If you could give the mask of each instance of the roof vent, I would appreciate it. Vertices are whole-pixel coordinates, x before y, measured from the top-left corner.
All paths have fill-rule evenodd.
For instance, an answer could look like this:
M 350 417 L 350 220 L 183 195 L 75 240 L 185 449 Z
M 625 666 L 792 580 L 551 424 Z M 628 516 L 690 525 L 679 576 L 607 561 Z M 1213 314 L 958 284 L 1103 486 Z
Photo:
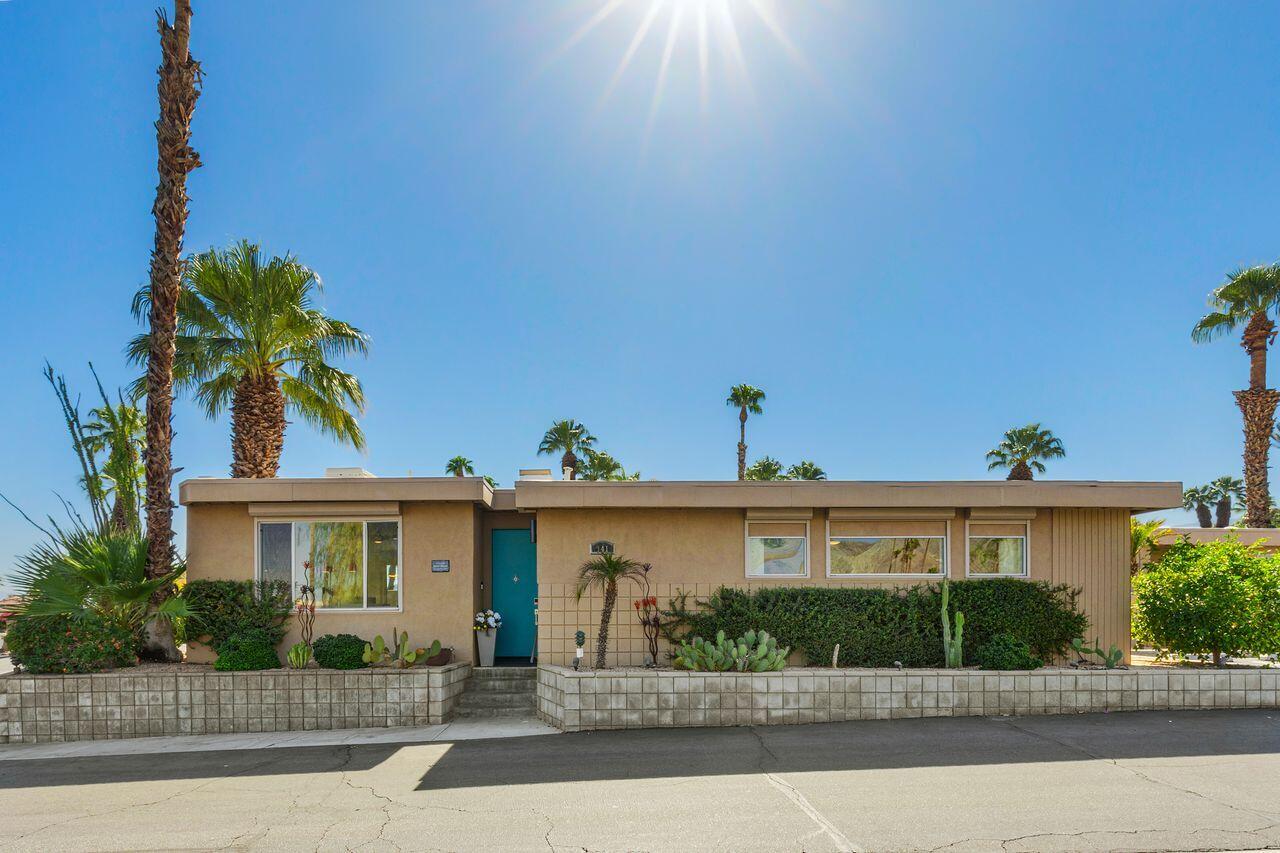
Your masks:
M 526 481 L 548 481 L 552 480 L 551 469 L 519 469 L 519 480 Z
M 325 478 L 372 478 L 376 476 L 362 468 L 356 467 L 331 467 L 325 469 Z

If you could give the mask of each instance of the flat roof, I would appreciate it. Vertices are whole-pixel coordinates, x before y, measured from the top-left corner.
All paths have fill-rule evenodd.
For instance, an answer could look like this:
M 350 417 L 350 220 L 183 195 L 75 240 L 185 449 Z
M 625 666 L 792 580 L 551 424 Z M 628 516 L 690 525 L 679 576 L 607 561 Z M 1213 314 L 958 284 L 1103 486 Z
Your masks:
M 1182 506 L 1182 485 L 1177 482 L 1051 481 L 637 481 L 611 482 L 526 480 L 496 492 L 480 477 L 403 478 L 193 479 L 180 483 L 179 498 L 183 505 L 198 503 L 317 501 L 468 501 L 499 509 L 614 508 L 915 508 L 922 507 L 1121 508 L 1137 512 L 1176 508 Z
M 1228 538 L 1234 538 L 1246 545 L 1252 545 L 1262 541 L 1274 547 L 1280 547 L 1280 529 L 1272 528 L 1234 528 L 1169 527 L 1167 532 L 1157 538 L 1156 545 L 1169 546 L 1184 537 L 1193 544 L 1202 544 Z

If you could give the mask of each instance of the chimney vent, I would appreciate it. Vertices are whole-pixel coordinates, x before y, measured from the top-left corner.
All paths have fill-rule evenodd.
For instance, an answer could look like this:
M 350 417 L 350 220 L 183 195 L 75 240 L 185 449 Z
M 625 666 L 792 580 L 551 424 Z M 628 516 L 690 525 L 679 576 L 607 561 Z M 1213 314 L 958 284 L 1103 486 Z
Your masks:
M 519 469 L 519 480 L 526 481 L 548 481 L 552 480 L 551 469 Z
M 331 467 L 325 469 L 325 478 L 373 478 L 376 476 L 362 468 L 356 467 Z

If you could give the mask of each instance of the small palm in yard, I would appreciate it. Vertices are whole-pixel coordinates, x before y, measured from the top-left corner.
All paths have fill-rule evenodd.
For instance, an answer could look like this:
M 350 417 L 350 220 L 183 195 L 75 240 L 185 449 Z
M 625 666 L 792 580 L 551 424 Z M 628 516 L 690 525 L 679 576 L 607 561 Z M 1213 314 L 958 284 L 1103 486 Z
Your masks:
M 1210 507 L 1216 500 L 1216 495 L 1209 485 L 1190 487 L 1183 492 L 1183 508 L 1195 511 L 1200 528 L 1213 528 L 1213 519 Z
M 818 481 L 827 479 L 826 472 L 820 467 L 813 462 L 808 460 L 802 460 L 801 462 L 794 464 L 787 469 L 786 475 L 786 479 L 793 480 L 797 480 Z
M 578 601 L 592 587 L 602 590 L 604 598 L 596 650 L 596 669 L 605 668 L 611 619 L 616 605 L 619 583 L 625 580 L 640 583 L 644 576 L 643 566 L 637 562 L 620 556 L 605 554 L 583 563 L 579 569 L 575 595 Z
M 1164 535 L 1172 532 L 1165 525 L 1165 519 L 1156 519 L 1143 521 L 1131 518 L 1131 575 L 1136 574 L 1146 565 L 1159 539 Z
M 740 438 L 737 448 L 737 466 L 738 480 L 748 479 L 746 462 L 747 452 L 747 445 L 745 441 L 745 428 L 749 414 L 762 415 L 763 411 L 761 404 L 766 398 L 765 392 L 760 389 L 748 384 L 739 384 L 731 388 L 725 403 L 730 407 L 739 409 Z
M 1234 506 L 1243 500 L 1244 494 L 1244 485 L 1242 480 L 1228 476 L 1224 476 L 1216 479 L 1207 486 L 1214 503 L 1214 525 L 1219 528 L 1225 528 L 1231 526 L 1231 513 Z
M 103 405 L 89 411 L 90 420 L 83 425 L 83 430 L 86 450 L 95 456 L 106 455 L 100 470 L 100 482 L 97 487 L 102 496 L 111 498 L 110 525 L 116 532 L 141 531 L 141 506 L 145 483 L 145 473 L 142 463 L 146 439 L 145 418 L 141 409 L 121 399 L 115 404 L 104 398 Z
M 191 391 L 211 419 L 230 407 L 232 422 L 232 477 L 273 478 L 278 471 L 288 411 L 341 442 L 362 450 L 366 442 L 355 417 L 364 407 L 364 393 L 358 378 L 331 365 L 331 359 L 354 354 L 367 355 L 368 337 L 356 327 L 327 316 L 312 303 L 322 284 L 316 274 L 291 256 L 265 258 L 257 245 L 242 241 L 226 251 L 211 250 L 189 259 L 178 304 L 178 333 L 174 369 L 175 387 Z M 130 343 L 129 355 L 141 363 L 150 349 L 150 334 L 143 334 Z M 134 299 L 134 313 L 144 317 L 149 307 L 150 295 L 144 288 Z
M 1031 481 L 1034 473 L 1044 473 L 1046 469 L 1042 461 L 1065 457 L 1065 449 L 1060 439 L 1056 438 L 1050 430 L 1041 428 L 1039 422 L 1008 430 L 997 447 L 987 453 L 988 469 L 1009 468 L 1008 480 Z
M 474 475 L 474 467 L 472 461 L 464 456 L 459 455 L 450 459 L 446 464 L 445 469 L 445 473 L 459 478 Z
M 561 455 L 561 470 L 568 469 L 568 479 L 575 479 L 579 465 L 579 453 L 587 455 L 594 445 L 596 439 L 583 424 L 572 419 L 566 419 L 554 423 L 545 433 L 538 449 L 538 455 Z
M 787 479 L 781 462 L 769 456 L 765 456 L 753 463 L 745 472 L 745 479 L 756 481 L 775 481 Z
M 1271 316 L 1280 308 L 1280 263 L 1239 269 L 1229 274 L 1226 282 L 1211 293 L 1209 303 L 1212 310 L 1197 322 L 1190 335 L 1195 343 L 1204 343 L 1243 328 L 1241 342 L 1250 359 L 1249 389 L 1233 392 L 1244 422 L 1244 476 L 1246 492 L 1246 527 L 1268 527 L 1271 503 L 1268 480 L 1269 441 L 1280 393 L 1267 387 L 1266 361 L 1269 347 L 1275 341 L 1276 325 Z

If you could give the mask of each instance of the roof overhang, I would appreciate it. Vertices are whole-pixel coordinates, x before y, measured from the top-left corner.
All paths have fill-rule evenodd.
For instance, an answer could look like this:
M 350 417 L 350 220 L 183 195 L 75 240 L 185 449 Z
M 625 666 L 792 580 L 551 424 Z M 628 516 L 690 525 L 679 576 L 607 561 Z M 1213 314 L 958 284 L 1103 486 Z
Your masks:
M 216 503 L 250 503 L 271 504 L 297 502 L 407 501 L 418 502 L 469 502 L 492 506 L 494 490 L 481 477 L 397 478 L 370 478 L 308 478 L 286 479 L 200 478 L 183 481 L 179 487 L 179 500 L 182 505 Z
M 516 486 L 516 504 L 520 509 L 621 508 L 910 508 L 936 507 L 999 508 L 1121 508 L 1134 512 L 1176 508 L 1182 505 L 1182 488 L 1179 482 L 1020 481 L 798 481 L 764 482 L 741 481 L 595 482 L 575 481 L 521 482 Z

